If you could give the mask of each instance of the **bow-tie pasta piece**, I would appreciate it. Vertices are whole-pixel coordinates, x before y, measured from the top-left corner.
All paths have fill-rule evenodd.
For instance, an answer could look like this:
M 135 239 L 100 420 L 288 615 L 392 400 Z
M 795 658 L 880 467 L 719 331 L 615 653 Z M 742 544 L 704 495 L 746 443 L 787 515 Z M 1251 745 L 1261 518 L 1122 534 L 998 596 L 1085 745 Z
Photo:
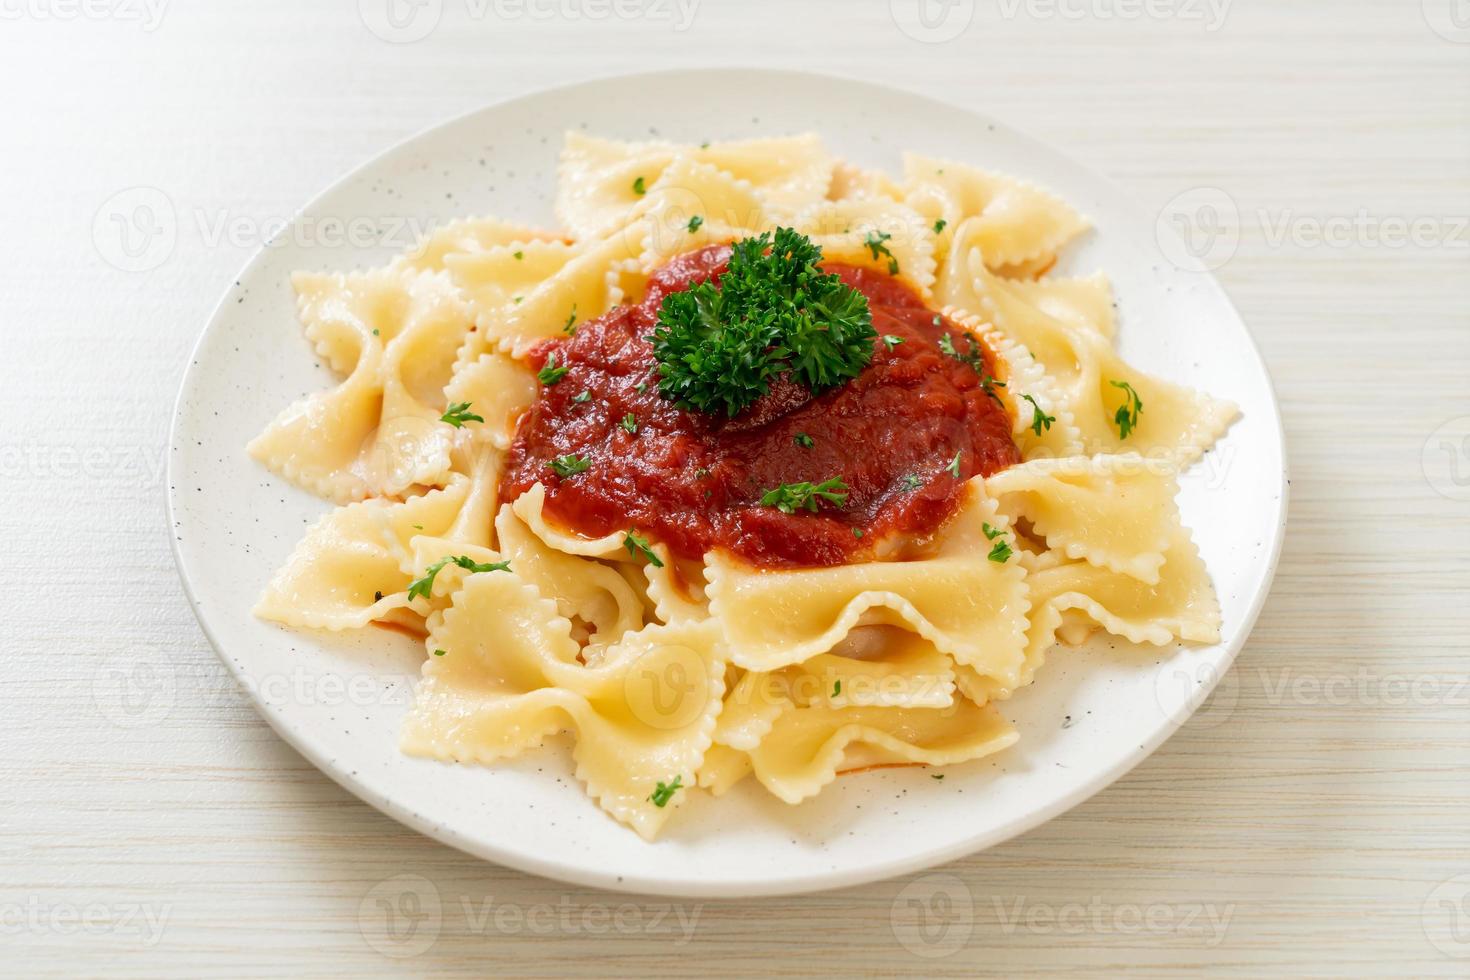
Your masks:
M 817 794 L 842 772 L 895 764 L 949 765 L 972 760 L 999 752 L 1016 741 L 1019 735 L 994 708 L 977 706 L 964 698 L 958 698 L 946 708 L 831 707 L 823 704 L 793 708 L 778 716 L 768 735 L 750 755 L 755 776 L 766 789 L 788 804 L 796 804 Z
M 696 774 L 710 745 L 723 694 L 725 664 L 718 650 L 717 634 L 706 625 L 652 626 L 624 638 L 597 667 L 580 664 L 569 621 L 557 614 L 555 605 L 510 571 L 469 575 L 427 640 L 428 650 L 445 652 L 428 657 L 415 701 L 401 729 L 401 746 L 407 753 L 463 763 L 491 763 L 540 745 L 547 736 L 568 728 L 574 731 L 576 776 L 605 810 L 650 840 L 696 783 Z
M 752 186 L 764 204 L 787 216 L 825 196 L 830 185 L 834 163 L 815 135 L 721 143 L 699 146 L 652 142 L 627 143 L 568 132 L 562 152 L 555 209 L 559 219 L 578 239 L 599 237 L 628 224 L 642 213 L 647 195 L 669 167 L 681 159 L 715 168 Z
M 545 486 L 538 482 L 511 503 L 516 514 L 534 534 L 550 547 L 567 554 L 606 559 L 633 560 L 624 544 L 626 533 L 614 532 L 596 539 L 587 538 L 559 529 L 548 523 L 543 514 L 545 495 Z
M 446 269 L 449 256 L 463 253 L 472 254 L 503 248 L 512 252 L 530 245 L 538 245 L 554 240 L 555 236 L 549 232 L 489 217 L 457 220 L 435 229 L 423 237 L 392 263 L 394 267 L 417 271 L 436 272 Z
M 630 585 L 615 568 L 595 560 L 569 555 L 549 547 L 528 528 L 514 512 L 509 503 L 501 507 L 495 523 L 499 547 L 519 576 L 536 587 L 543 595 L 556 601 L 559 614 L 576 624 L 586 624 L 588 645 L 594 647 L 606 646 L 643 626 L 643 605 Z
M 443 485 L 448 478 L 455 430 L 439 419 L 446 406 L 442 393 L 469 325 L 467 313 L 447 279 L 439 275 L 376 271 L 346 275 L 298 274 L 294 279 L 307 336 L 337 372 L 348 375 L 337 387 L 310 396 L 287 409 L 247 448 L 257 460 L 299 486 L 341 503 L 366 497 L 399 495 L 413 485 Z
M 641 235 L 639 265 L 646 269 L 655 269 L 675 257 L 705 246 L 748 237 L 775 228 L 768 207 L 752 185 L 710 165 L 682 156 L 675 160 L 652 186 L 635 212 L 643 220 L 630 222 L 620 234 Z
M 899 277 L 928 298 L 935 279 L 934 236 L 924 217 L 905 205 L 882 198 L 864 198 L 852 200 L 820 202 L 802 211 L 795 219 L 795 228 L 822 248 L 824 260 L 874 268 Z
M 865 169 L 840 160 L 834 168 L 827 198 L 833 201 L 846 201 L 866 199 L 877 199 L 898 202 L 903 201 L 904 191 L 900 185 L 884 172 Z
M 989 558 L 993 545 L 982 529 L 988 526 L 990 533 L 1006 533 L 994 505 L 972 483 L 960 512 L 941 533 L 935 555 L 915 561 L 876 561 L 825 568 L 790 570 L 755 570 L 719 551 L 706 556 L 711 615 L 724 629 L 733 662 L 752 671 L 772 671 L 832 650 L 855 626 L 886 624 L 912 630 L 958 661 L 1013 683 L 1022 661 L 1027 604 L 1024 571 L 1013 555 L 1000 562 Z
M 481 417 L 483 422 L 466 421 L 465 429 L 473 438 L 486 441 L 495 449 L 504 450 L 510 445 L 518 420 L 535 400 L 537 389 L 536 375 L 524 364 L 498 352 L 490 352 L 459 368 L 445 390 L 446 401 L 451 404 L 467 404 L 470 412 Z
M 471 482 L 460 477 L 449 486 L 400 503 L 379 498 L 337 508 L 312 527 L 268 585 L 253 611 L 259 617 L 287 625 L 336 630 L 359 628 L 384 617 L 391 610 L 411 606 L 406 591 L 414 576 L 410 539 L 413 534 L 442 535 L 451 528 L 469 493 Z
M 558 241 L 536 241 L 518 245 L 499 246 L 472 253 L 454 253 L 445 258 L 447 272 L 464 299 L 474 322 L 456 359 L 456 368 L 461 369 L 493 349 L 505 336 L 503 326 L 511 309 L 524 302 L 535 289 L 584 251 L 581 247 Z
M 1177 472 L 1168 462 L 1130 454 L 1031 461 L 994 474 L 985 481 L 985 488 L 1011 523 L 1023 517 L 1050 548 L 1061 552 L 1071 559 L 1082 559 L 1100 567 L 1130 575 L 1147 584 L 1157 584 L 1164 555 L 1179 525 Z
M 939 233 L 938 251 L 941 255 L 949 251 L 951 237 L 965 219 L 976 219 L 973 242 L 980 246 L 988 267 L 998 270 L 1009 267 L 1031 274 L 1050 266 L 1060 248 L 1087 229 L 1090 224 L 1061 199 L 1029 183 L 1013 177 L 991 173 L 960 163 L 905 153 L 904 170 L 907 203 L 932 223 L 944 222 Z

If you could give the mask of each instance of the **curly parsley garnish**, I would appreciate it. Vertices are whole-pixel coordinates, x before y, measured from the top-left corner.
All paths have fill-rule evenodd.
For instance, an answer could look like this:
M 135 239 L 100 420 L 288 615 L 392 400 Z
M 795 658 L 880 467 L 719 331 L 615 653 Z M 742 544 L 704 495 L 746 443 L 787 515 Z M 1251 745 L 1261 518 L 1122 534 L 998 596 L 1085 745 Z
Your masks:
M 479 563 L 464 555 L 444 557 L 426 567 L 424 576 L 412 582 L 409 586 L 407 594 L 410 601 L 418 597 L 430 597 L 436 576 L 443 568 L 452 563 L 473 573 L 510 570 L 509 560 L 499 562 Z
M 677 775 L 671 783 L 659 781 L 654 791 L 646 799 L 653 802 L 656 807 L 662 808 L 666 806 L 676 792 L 682 788 L 682 776 Z
M 484 423 L 484 417 L 470 412 L 471 402 L 467 401 L 459 403 L 450 404 L 440 420 L 456 428 L 460 428 L 466 423 L 471 421 Z
M 1125 381 L 1110 380 L 1109 385 L 1121 389 L 1125 392 L 1125 400 L 1115 413 L 1114 420 L 1119 429 L 1121 439 L 1126 439 L 1137 426 L 1139 416 L 1144 407 L 1140 397 L 1131 385 Z
M 790 514 L 802 509 L 816 514 L 821 499 L 839 507 L 845 506 L 849 487 L 837 476 L 817 484 L 807 482 L 784 484 L 765 492 L 760 501 L 761 506 L 773 506 L 785 513 Z
M 548 466 L 560 477 L 565 478 L 586 471 L 590 466 L 590 462 L 587 458 L 573 454 L 569 454 L 552 459 Z
M 893 237 L 890 233 L 877 231 L 868 233 L 863 243 L 870 251 L 875 261 L 881 256 L 888 256 L 888 271 L 890 275 L 897 275 L 899 271 L 899 264 L 896 258 L 885 243 Z
M 818 267 L 823 252 L 810 239 L 789 228 L 778 228 L 773 236 L 766 233 L 734 243 L 730 263 L 718 286 L 706 281 L 684 291 L 671 293 L 662 300 L 655 332 L 649 336 L 659 368 L 659 395 L 686 409 L 735 415 L 765 394 L 776 377 L 789 371 L 794 379 L 816 392 L 854 379 L 872 359 L 875 334 L 866 297 Z
M 652 565 L 657 568 L 663 567 L 664 563 L 652 549 L 649 540 L 636 533 L 636 529 L 631 529 L 626 532 L 623 544 L 629 554 L 636 558 L 640 554 Z
M 548 356 L 544 366 L 538 373 L 537 378 L 543 385 L 550 386 L 559 382 L 570 369 L 566 364 L 558 365 L 556 353 L 552 352 Z
M 1056 417 L 1045 413 L 1033 397 L 1028 394 L 1022 394 L 1022 398 L 1030 403 L 1033 409 L 1033 418 L 1030 426 L 1036 436 L 1040 436 L 1044 430 L 1049 430 L 1052 424 L 1056 421 Z

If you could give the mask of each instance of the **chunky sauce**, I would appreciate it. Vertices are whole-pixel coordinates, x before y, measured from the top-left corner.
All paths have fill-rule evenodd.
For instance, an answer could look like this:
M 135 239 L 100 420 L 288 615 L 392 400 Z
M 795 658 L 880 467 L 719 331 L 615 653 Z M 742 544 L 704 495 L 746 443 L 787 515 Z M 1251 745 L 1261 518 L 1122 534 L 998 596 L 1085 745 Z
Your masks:
M 545 516 L 556 524 L 591 537 L 632 528 L 691 560 L 718 546 L 764 567 L 827 566 L 857 560 L 896 532 L 915 539 L 930 535 L 956 510 L 964 481 L 1020 462 L 1007 412 L 984 389 L 974 367 L 940 351 L 941 337 L 948 332 L 962 355 L 967 349 L 964 330 L 928 309 L 912 288 L 879 271 L 832 263 L 823 266 L 868 297 L 877 339 L 872 361 L 858 378 L 815 397 L 802 386 L 784 379 L 735 419 L 680 410 L 657 394 L 657 368 L 649 341 L 663 296 L 722 273 L 731 250 L 713 245 L 675 259 L 654 274 L 644 301 L 580 325 L 573 337 L 543 343 L 531 353 L 532 369 L 541 370 L 550 354 L 569 369 L 558 383 L 542 386 L 538 399 L 519 423 L 501 486 L 502 499 L 513 500 L 539 481 L 546 486 Z M 758 503 L 765 492 L 784 483 L 819 483 L 834 476 L 847 484 L 849 497 L 841 509 L 822 501 L 816 514 L 801 510 L 791 515 Z M 571 453 L 588 459 L 590 468 L 569 477 L 557 477 L 549 462 Z M 986 374 L 996 374 L 993 355 L 981 347 Z M 636 434 L 620 425 L 628 414 L 637 422 Z M 904 341 L 890 347 L 884 336 Z M 959 476 L 951 471 L 957 453 Z

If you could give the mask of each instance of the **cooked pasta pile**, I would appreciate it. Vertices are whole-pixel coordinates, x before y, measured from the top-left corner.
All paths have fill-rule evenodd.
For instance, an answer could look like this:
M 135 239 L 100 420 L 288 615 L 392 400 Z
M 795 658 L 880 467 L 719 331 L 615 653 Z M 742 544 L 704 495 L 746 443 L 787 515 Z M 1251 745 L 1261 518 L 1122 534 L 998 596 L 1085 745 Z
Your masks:
M 649 839 L 694 792 L 721 794 L 748 776 L 788 804 L 811 798 L 841 772 L 883 764 L 951 765 L 999 752 L 1018 738 L 996 705 L 1033 681 L 1051 647 L 1099 628 L 1135 643 L 1218 642 L 1221 616 L 1212 585 L 1175 505 L 1177 471 L 1208 449 L 1237 413 L 1234 406 L 1134 370 L 1115 354 L 1112 293 L 1105 277 L 1049 278 L 1059 250 L 1088 226 L 1066 203 L 1026 182 L 959 163 L 906 154 L 901 179 L 835 160 L 813 136 L 691 146 L 616 142 L 570 133 L 561 156 L 556 213 L 562 229 L 550 232 L 483 217 L 448 224 L 386 266 L 359 273 L 298 273 L 293 279 L 307 340 L 341 381 L 287 409 L 248 448 L 270 470 L 340 506 L 314 526 L 265 590 L 256 614 L 290 626 L 344 631 L 384 622 L 423 634 L 426 663 L 400 739 L 403 751 L 444 761 L 491 764 L 568 731 L 578 779 L 607 812 Z M 629 532 L 585 539 L 543 513 L 544 486 L 501 503 L 498 480 L 518 422 L 540 389 L 526 356 L 537 345 L 640 296 L 651 270 L 693 249 L 776 229 L 793 227 L 821 246 L 826 259 L 892 271 L 998 355 L 1021 464 L 966 484 L 959 510 L 915 556 L 812 569 L 756 569 L 718 550 L 693 563 Z

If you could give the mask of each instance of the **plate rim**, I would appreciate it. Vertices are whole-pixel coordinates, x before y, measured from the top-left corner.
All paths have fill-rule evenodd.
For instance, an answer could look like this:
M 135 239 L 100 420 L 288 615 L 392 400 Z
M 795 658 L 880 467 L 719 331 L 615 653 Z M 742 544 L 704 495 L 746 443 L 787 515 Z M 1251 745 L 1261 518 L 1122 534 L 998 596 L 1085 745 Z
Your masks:
M 1289 511 L 1290 469 L 1283 419 L 1274 379 L 1254 334 L 1218 277 L 1181 245 L 1173 255 L 1189 255 L 1193 269 L 1215 290 L 1242 328 L 1252 358 L 1264 381 L 1281 466 L 1263 578 L 1248 605 L 1237 634 L 1222 644 L 1221 669 L 1194 688 L 1185 708 L 1170 715 L 1148 738 L 1111 765 L 1094 770 L 1080 783 L 1048 804 L 982 833 L 911 855 L 867 863 L 851 870 L 839 869 L 764 882 L 749 880 L 705 883 L 666 879 L 653 875 L 619 875 L 582 864 L 541 858 L 482 839 L 471 839 L 389 797 L 377 797 L 291 729 L 230 658 L 205 615 L 186 570 L 175 515 L 176 458 L 185 399 L 205 341 L 217 327 L 241 283 L 270 252 L 271 242 L 260 245 L 245 261 L 216 302 L 190 350 L 170 417 L 163 496 L 170 551 L 189 607 L 216 656 L 248 694 L 255 709 L 277 735 L 329 779 L 386 816 L 430 838 L 483 860 L 560 882 L 615 892 L 686 898 L 738 898 L 806 894 L 861 885 L 943 865 L 997 845 L 1047 823 L 1104 790 L 1151 756 L 1195 714 L 1230 669 L 1251 635 L 1272 589 L 1285 538 Z M 323 199 L 385 159 L 430 136 L 493 109 L 604 83 L 696 76 L 743 75 L 872 87 L 872 82 L 835 73 L 733 66 L 716 66 L 595 75 L 490 101 L 422 128 L 377 151 L 332 180 L 292 213 L 289 228 Z M 992 125 L 1090 174 L 1130 209 L 1146 215 L 1143 203 L 1109 176 L 1077 160 L 1071 154 L 995 116 L 900 85 L 884 85 L 885 90 Z M 1175 230 L 1160 225 L 1157 233 L 1177 237 Z

